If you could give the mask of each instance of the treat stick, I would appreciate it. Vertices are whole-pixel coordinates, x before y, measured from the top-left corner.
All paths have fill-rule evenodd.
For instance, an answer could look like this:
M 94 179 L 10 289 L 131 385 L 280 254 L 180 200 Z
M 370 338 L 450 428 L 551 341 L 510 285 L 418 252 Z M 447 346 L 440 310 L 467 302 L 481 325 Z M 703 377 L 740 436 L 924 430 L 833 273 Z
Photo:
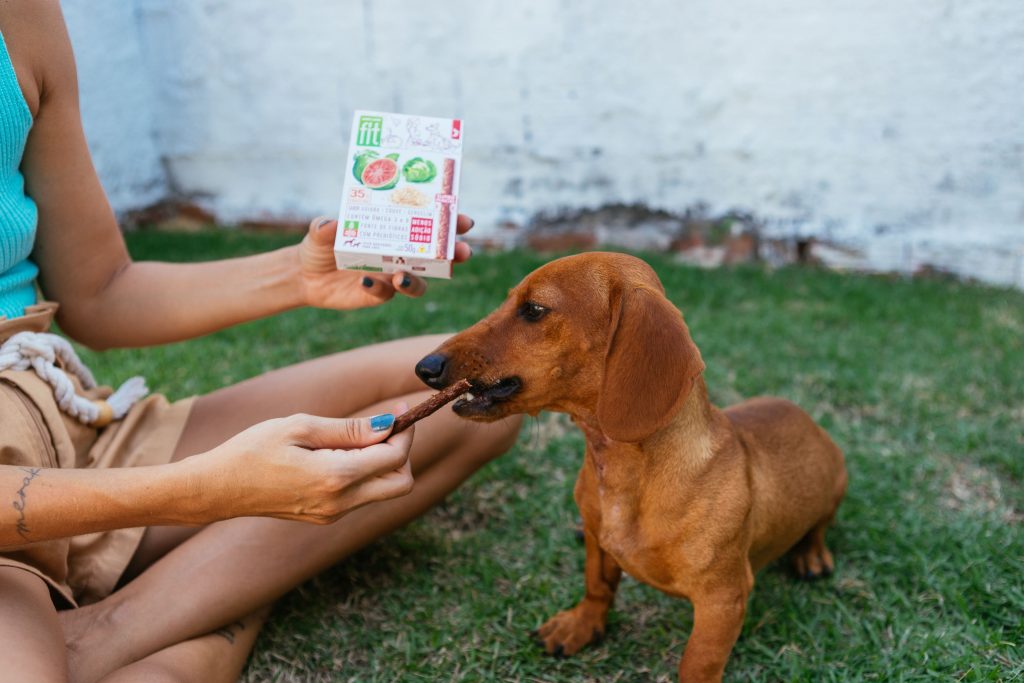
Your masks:
M 447 259 L 452 206 L 448 201 L 441 204 L 439 211 L 437 247 L 435 257 L 441 259 Z M 454 187 L 455 159 L 445 158 L 443 164 L 441 194 L 450 199 Z
M 445 405 L 468 391 L 472 387 L 468 379 L 462 379 L 430 397 L 399 416 L 395 420 L 391 434 L 397 434 L 418 421 L 432 414 Z

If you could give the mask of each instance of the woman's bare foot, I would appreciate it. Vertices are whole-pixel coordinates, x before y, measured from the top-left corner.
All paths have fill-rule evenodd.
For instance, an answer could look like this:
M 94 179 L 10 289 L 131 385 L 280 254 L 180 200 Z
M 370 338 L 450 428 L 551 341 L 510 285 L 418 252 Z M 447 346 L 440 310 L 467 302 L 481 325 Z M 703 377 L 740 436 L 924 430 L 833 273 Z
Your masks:
M 211 633 L 171 646 L 120 669 L 104 679 L 104 683 L 133 683 L 137 681 L 203 681 L 207 683 L 231 683 L 237 680 L 248 659 L 260 630 L 273 608 L 268 606 L 243 619 L 218 629 Z
M 133 629 L 127 624 L 116 626 L 115 609 L 109 610 L 102 600 L 97 604 L 62 612 L 58 615 L 65 633 L 70 680 L 76 683 L 150 680 L 154 681 L 173 680 L 230 681 L 236 680 L 272 607 L 267 606 L 240 620 L 224 626 L 210 633 L 169 646 L 150 654 L 140 656 L 127 636 Z

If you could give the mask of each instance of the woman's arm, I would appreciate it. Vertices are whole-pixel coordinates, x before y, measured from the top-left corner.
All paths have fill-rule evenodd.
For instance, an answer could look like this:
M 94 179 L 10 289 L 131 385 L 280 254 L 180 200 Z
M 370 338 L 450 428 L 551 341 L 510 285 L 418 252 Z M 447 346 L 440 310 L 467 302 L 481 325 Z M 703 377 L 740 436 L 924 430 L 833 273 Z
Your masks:
M 374 431 L 370 418 L 347 420 L 298 415 L 257 424 L 209 452 L 166 465 L 95 470 L 39 468 L 0 465 L 0 550 L 9 550 L 37 542 L 112 529 L 159 525 L 198 525 L 238 516 L 264 516 L 326 524 L 367 503 L 408 494 L 413 482 L 408 458 L 412 429 L 387 439 L 391 423 L 385 420 L 386 429 Z
M 270 314 L 302 303 L 298 277 L 299 259 L 296 247 L 227 262 L 196 264 L 133 263 L 91 161 L 80 118 L 76 70 L 69 40 L 57 0 L 16 3 L 21 13 L 5 17 L 5 29 L 14 58 L 20 61 L 23 89 L 36 115 L 22 162 L 27 191 L 39 208 L 39 224 L 34 258 L 41 269 L 40 283 L 46 297 L 61 303 L 58 321 L 67 334 L 92 347 L 131 346 L 161 343 L 195 336 L 232 324 Z
M 152 345 L 189 338 L 302 305 L 347 309 L 380 304 L 398 292 L 417 297 L 426 289 L 422 280 L 402 274 L 388 275 L 336 270 L 332 250 L 336 221 L 315 221 L 302 244 L 259 255 L 206 263 L 178 264 L 132 261 L 91 160 L 80 119 L 76 70 L 72 50 L 57 0 L 35 0 L 0 9 L 0 21 L 34 119 L 22 163 L 27 191 L 39 208 L 39 223 L 34 258 L 40 269 L 40 285 L 46 297 L 61 304 L 57 321 L 69 336 L 93 348 Z M 468 257 L 468 246 L 459 244 L 456 261 Z M 469 219 L 460 216 L 459 231 L 464 232 L 473 224 Z
M 112 529 L 156 525 L 195 525 L 203 522 L 199 502 L 188 482 L 187 467 L 184 462 L 161 466 L 98 470 L 35 468 L 0 465 L 0 491 L 8 504 L 0 506 L 0 549 L 11 549 L 25 544 Z

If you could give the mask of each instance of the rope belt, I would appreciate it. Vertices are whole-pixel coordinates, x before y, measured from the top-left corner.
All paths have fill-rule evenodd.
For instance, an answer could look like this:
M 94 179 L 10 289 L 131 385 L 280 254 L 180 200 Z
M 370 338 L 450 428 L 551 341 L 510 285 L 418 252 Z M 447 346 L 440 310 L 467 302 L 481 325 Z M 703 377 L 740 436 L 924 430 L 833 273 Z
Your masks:
M 142 376 L 130 378 L 105 400 L 92 400 L 77 394 L 68 372 L 78 378 L 83 388 L 87 390 L 97 387 L 91 372 L 81 361 L 67 340 L 55 334 L 36 332 L 20 332 L 7 339 L 0 347 L 0 371 L 33 369 L 37 375 L 53 387 L 55 397 L 60 408 L 67 414 L 83 423 L 97 428 L 105 426 L 113 420 L 121 419 L 136 402 L 149 393 Z M 58 368 L 55 364 L 58 359 L 65 369 Z

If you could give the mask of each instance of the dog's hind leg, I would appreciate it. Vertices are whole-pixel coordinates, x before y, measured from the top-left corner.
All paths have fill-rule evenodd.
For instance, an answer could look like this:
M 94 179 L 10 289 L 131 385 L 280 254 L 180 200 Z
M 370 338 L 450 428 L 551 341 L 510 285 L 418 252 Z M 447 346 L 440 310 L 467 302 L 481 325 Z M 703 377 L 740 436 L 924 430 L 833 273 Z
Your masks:
M 834 570 L 834 558 L 825 543 L 825 533 L 833 518 L 832 514 L 815 525 L 794 547 L 790 553 L 793 568 L 798 578 L 809 580 L 830 576 Z

